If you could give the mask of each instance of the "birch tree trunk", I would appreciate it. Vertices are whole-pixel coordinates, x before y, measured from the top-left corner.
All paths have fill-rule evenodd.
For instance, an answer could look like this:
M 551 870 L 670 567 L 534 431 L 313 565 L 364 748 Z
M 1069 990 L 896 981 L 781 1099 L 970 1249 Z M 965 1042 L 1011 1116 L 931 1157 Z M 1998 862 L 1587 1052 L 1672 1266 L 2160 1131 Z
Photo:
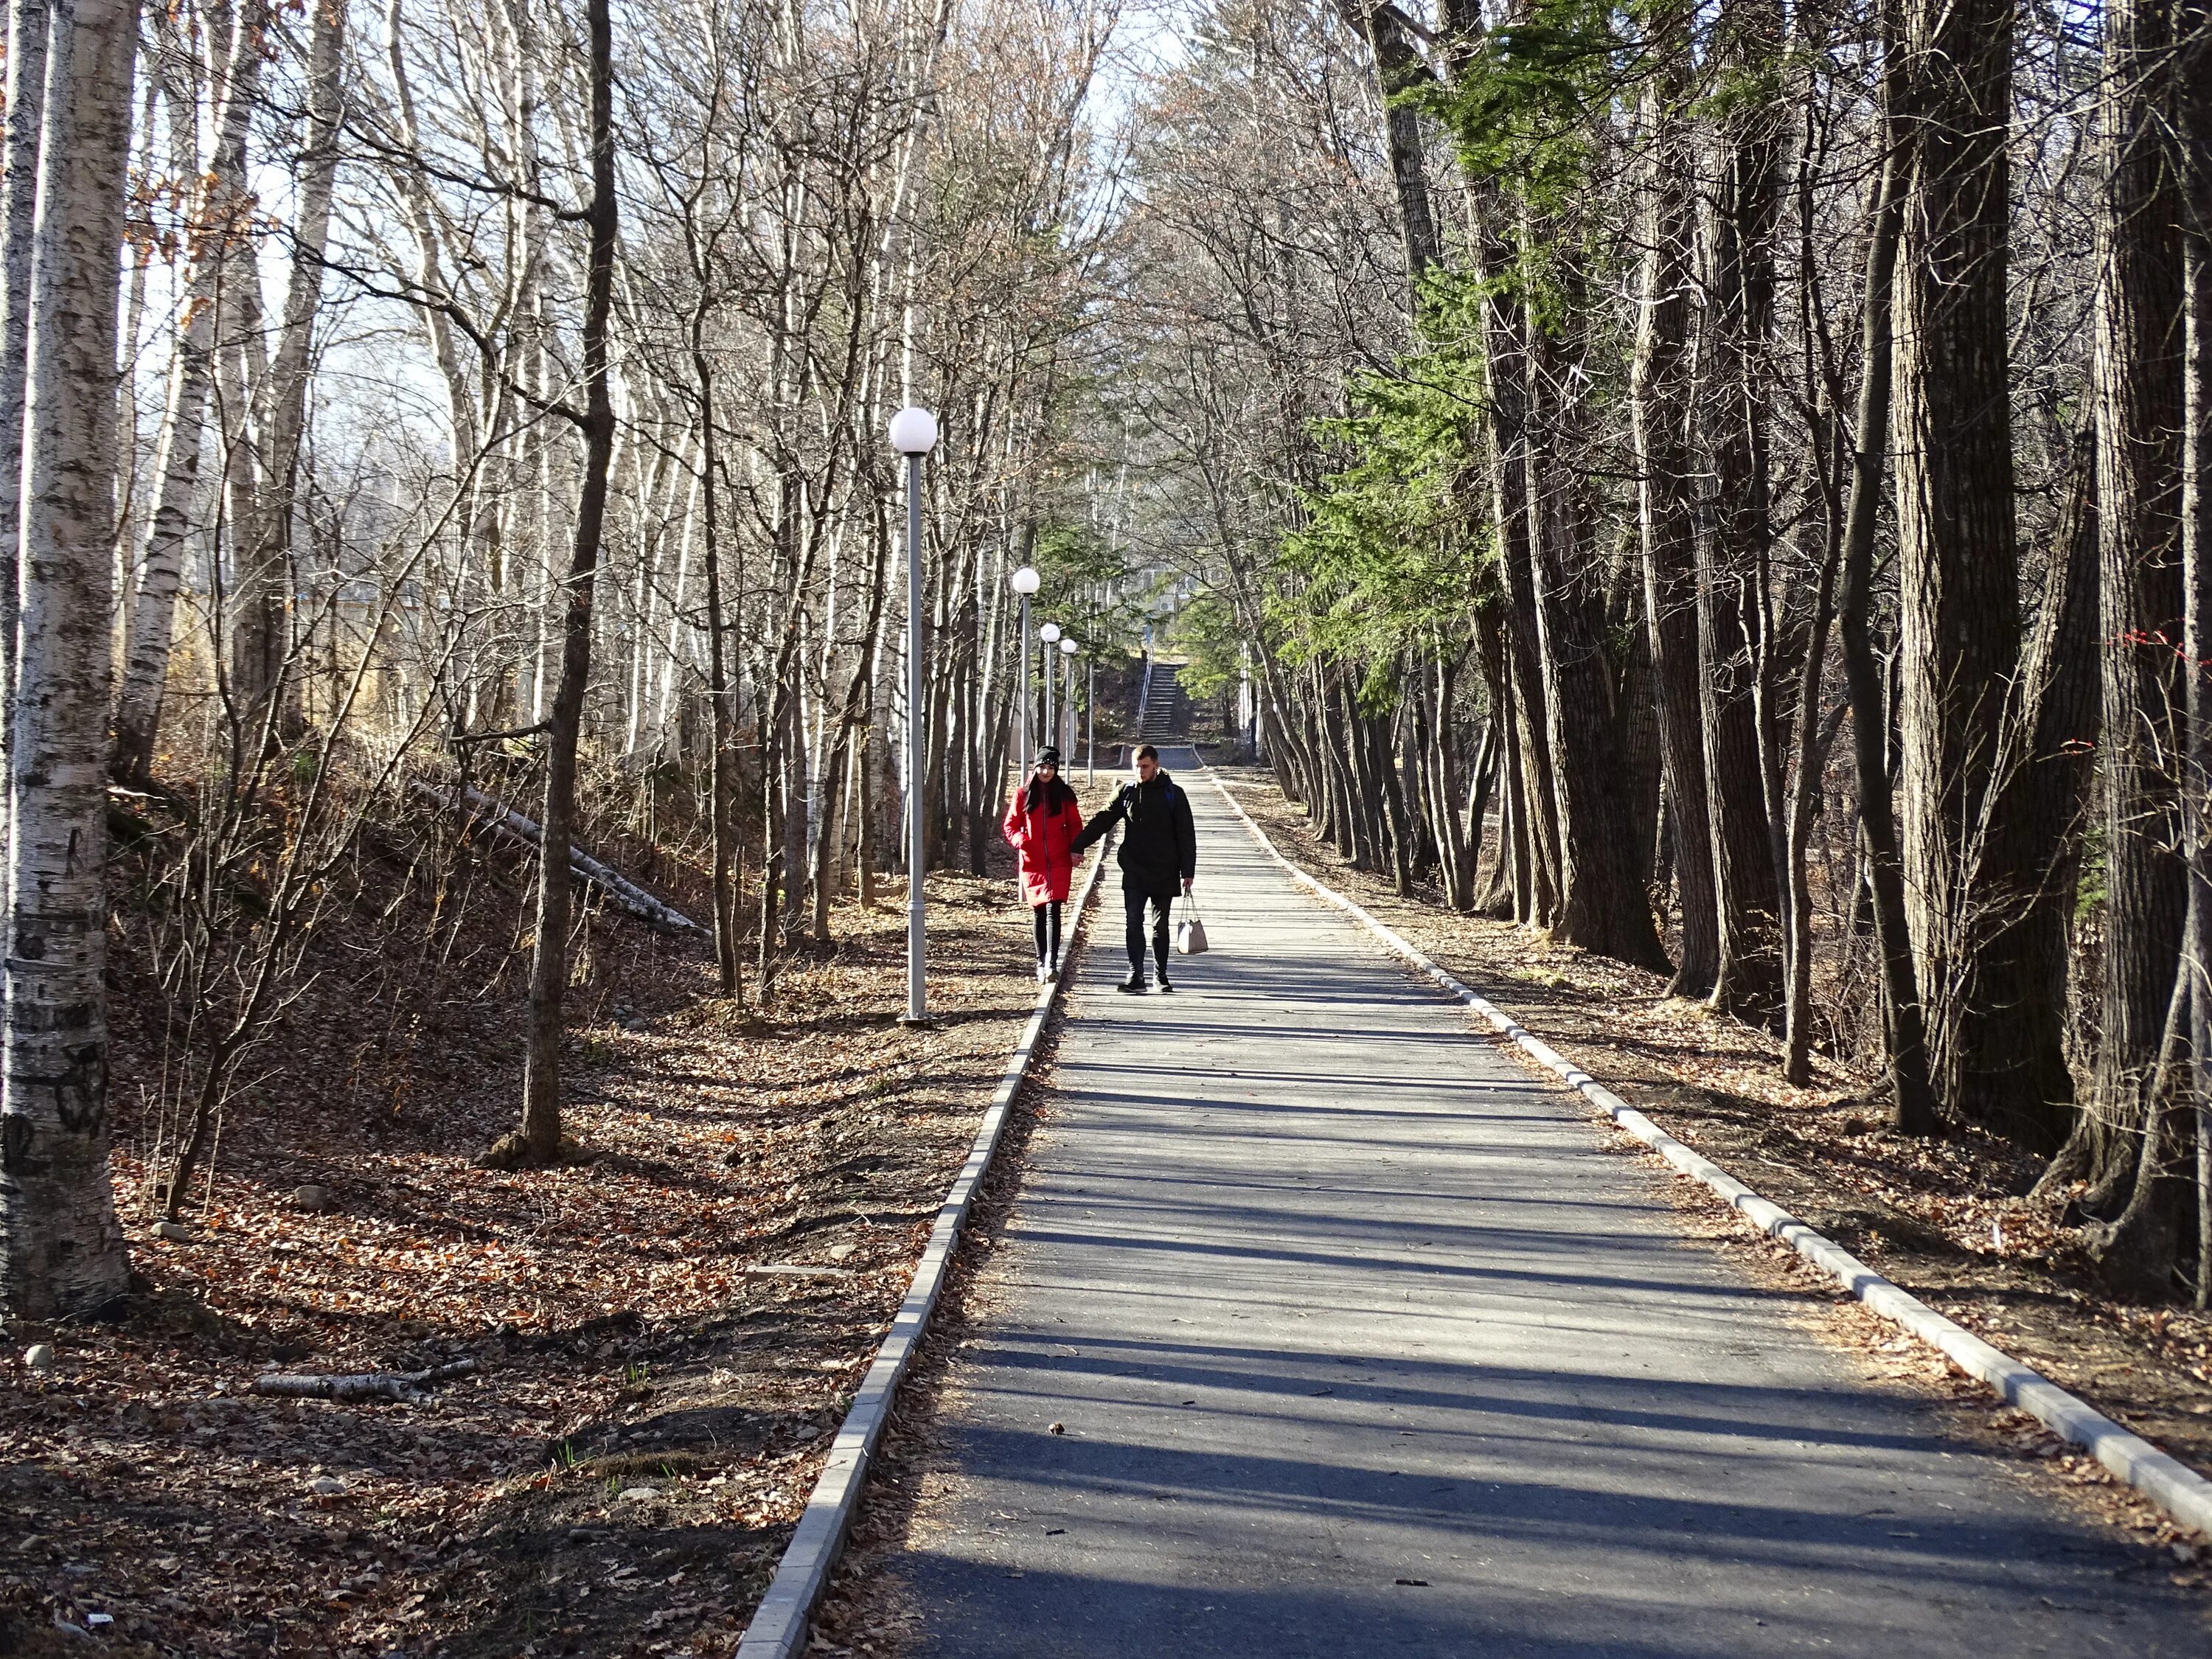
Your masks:
M 137 19 L 135 0 L 65 0 L 52 8 L 28 314 L 19 648 L 9 763 L 9 928 L 0 1067 L 0 1300 L 10 1313 L 41 1317 L 96 1309 L 125 1291 L 129 1271 L 108 1171 L 104 760 L 111 652 L 109 596 L 114 514 L 116 331 Z
M 0 142 L 0 692 L 13 686 L 18 599 L 21 490 L 31 275 L 37 195 L 40 134 L 50 22 L 46 0 L 13 0 L 9 9 L 5 132 Z M 11 752 L 12 698 L 0 694 L 0 756 Z
M 253 405 L 267 379 L 267 354 L 259 264 L 250 229 L 243 224 L 230 246 L 218 308 L 216 380 L 224 455 L 222 478 L 229 552 L 228 582 L 220 615 L 228 625 L 229 708 L 242 768 L 266 751 L 283 732 L 282 697 L 288 645 L 286 590 L 282 574 L 257 556 L 252 538 L 263 496 L 261 459 L 254 441 Z M 247 38 L 241 30 L 241 45 L 260 58 L 257 38 Z
M 125 783 L 142 783 L 149 776 L 173 637 L 175 604 L 194 511 L 213 372 L 221 283 L 244 210 L 245 133 L 258 67 L 249 73 L 237 57 L 242 30 L 226 40 L 210 40 L 210 84 L 216 93 L 216 152 L 193 215 L 181 327 L 174 343 L 167 404 L 153 474 L 158 481 L 127 613 L 124 670 L 116 702 L 111 769 Z M 185 54 L 181 42 L 173 42 L 156 58 L 168 120 L 170 171 L 178 178 L 198 177 L 202 171 L 195 140 L 197 112 L 191 90 L 176 80 Z
M 244 524 L 240 563 L 252 587 L 249 601 L 257 605 L 257 641 L 264 652 L 263 695 L 283 672 L 283 632 L 289 596 L 298 589 L 292 538 L 298 490 L 298 463 L 305 427 L 311 343 L 320 297 L 337 161 L 338 127 L 343 108 L 340 79 L 347 0 L 313 0 L 313 20 L 308 67 L 309 133 L 299 183 L 295 251 L 276 351 L 254 398 L 260 483 Z M 289 700 L 297 698 L 298 686 L 280 689 Z M 296 722 L 297 707 L 287 710 L 287 723 Z

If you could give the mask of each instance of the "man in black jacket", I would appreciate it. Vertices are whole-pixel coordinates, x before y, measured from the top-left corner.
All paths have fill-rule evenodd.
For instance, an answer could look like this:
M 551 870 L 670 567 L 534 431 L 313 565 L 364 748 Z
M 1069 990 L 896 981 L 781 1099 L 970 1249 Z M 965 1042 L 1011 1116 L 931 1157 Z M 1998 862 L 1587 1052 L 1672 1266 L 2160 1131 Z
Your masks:
M 1116 988 L 1131 994 L 1145 990 L 1146 908 L 1152 908 L 1152 947 L 1157 964 L 1158 989 L 1164 994 L 1173 990 L 1167 971 L 1170 914 L 1178 885 L 1185 895 L 1191 891 L 1195 866 L 1194 826 L 1188 797 L 1159 765 L 1157 749 L 1147 744 L 1137 751 L 1138 781 L 1124 786 L 1105 808 L 1091 819 L 1073 843 L 1078 857 L 1119 820 L 1126 828 L 1116 857 L 1121 872 L 1130 975 Z

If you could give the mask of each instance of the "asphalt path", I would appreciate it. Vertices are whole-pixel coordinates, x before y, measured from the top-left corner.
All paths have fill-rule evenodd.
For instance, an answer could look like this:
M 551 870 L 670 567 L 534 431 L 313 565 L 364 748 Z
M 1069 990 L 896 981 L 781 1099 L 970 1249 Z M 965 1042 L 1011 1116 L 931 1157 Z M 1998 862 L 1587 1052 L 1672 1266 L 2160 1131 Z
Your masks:
M 1201 900 L 1214 951 L 1175 962 L 1176 994 L 1122 996 L 1120 899 L 1109 871 L 1060 1046 L 1054 1099 L 1028 1150 L 1020 1195 L 992 1270 L 993 1310 L 962 1341 L 940 1412 L 945 1489 L 923 1502 L 895 1573 L 919 1618 L 918 1654 L 1150 1659 L 1379 1655 L 1768 1656 L 2209 1655 L 2203 1598 L 2170 1587 L 2142 1553 L 1947 1428 L 1944 1409 L 1884 1389 L 1791 1316 L 1798 1298 L 1752 1284 L 1717 1251 L 1685 1237 L 1649 1161 L 1607 1152 L 1574 1099 L 1509 1060 L 1353 924 L 1306 898 L 1238 825 L 1188 753 L 1169 753 L 1199 817 Z

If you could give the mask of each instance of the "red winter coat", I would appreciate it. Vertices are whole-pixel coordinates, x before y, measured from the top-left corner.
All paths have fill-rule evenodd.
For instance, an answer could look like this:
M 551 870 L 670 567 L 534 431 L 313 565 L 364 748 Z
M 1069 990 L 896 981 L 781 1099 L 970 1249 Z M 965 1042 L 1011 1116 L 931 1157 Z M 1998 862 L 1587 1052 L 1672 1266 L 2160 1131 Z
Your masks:
M 1062 780 L 1055 780 L 1051 805 L 1027 807 L 1028 788 L 1016 792 L 1001 825 L 1005 837 L 1018 852 L 1024 902 L 1032 906 L 1067 899 L 1075 861 L 1071 845 L 1085 823 L 1075 794 Z

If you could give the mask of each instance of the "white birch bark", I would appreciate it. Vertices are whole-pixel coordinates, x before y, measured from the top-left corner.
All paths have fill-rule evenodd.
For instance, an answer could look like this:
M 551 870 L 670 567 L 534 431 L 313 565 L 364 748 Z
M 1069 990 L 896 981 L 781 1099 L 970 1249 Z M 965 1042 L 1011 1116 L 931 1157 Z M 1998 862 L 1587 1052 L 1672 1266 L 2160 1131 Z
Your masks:
M 214 369 L 219 291 L 244 204 L 245 133 L 259 58 L 257 34 L 249 67 L 236 56 L 246 33 L 244 18 L 227 38 L 209 40 L 210 88 L 216 99 L 215 155 L 195 211 L 182 319 L 171 368 L 167 406 L 154 469 L 158 483 L 127 611 L 124 671 L 116 699 L 111 769 L 124 782 L 144 781 L 150 771 L 173 637 L 175 606 L 185 550 L 196 528 L 193 515 Z M 185 58 L 180 41 L 161 54 L 159 70 L 167 112 L 171 170 L 176 178 L 199 177 L 196 100 L 178 78 Z
M 684 686 L 684 645 L 688 634 L 684 620 L 696 530 L 699 522 L 704 466 L 703 456 L 697 466 L 686 465 L 689 481 L 686 505 L 682 516 L 676 573 L 663 641 L 664 647 L 651 745 L 657 757 L 665 759 L 671 756 L 671 733 L 678 730 L 677 702 Z
M 309 133 L 301 169 L 293 259 L 276 352 L 255 394 L 261 485 L 254 493 L 240 562 L 256 592 L 249 597 L 265 607 L 275 599 L 281 616 L 283 600 L 297 587 L 290 554 L 297 496 L 297 464 L 304 433 L 312 337 L 320 296 L 337 169 L 338 127 L 342 112 L 341 57 L 348 0 L 314 0 L 308 70 Z M 265 672 L 279 672 L 282 663 L 265 663 Z M 298 686 L 287 687 L 288 696 L 297 699 Z M 266 649 L 279 641 L 257 641 Z
M 261 753 L 270 718 L 269 696 L 278 683 L 283 651 L 282 595 L 275 591 L 274 573 L 255 563 L 248 538 L 262 492 L 258 455 L 252 442 L 252 400 L 266 377 L 267 361 L 259 268 L 250 235 L 242 234 L 226 264 L 218 301 L 216 381 L 224 459 L 221 477 L 229 562 L 221 620 L 228 625 L 231 708 L 241 727 L 240 744 L 250 755 Z
M 109 592 L 114 510 L 117 313 L 137 27 L 136 0 L 60 0 L 52 9 L 30 294 L 21 510 L 20 649 L 9 767 L 9 927 L 0 1048 L 0 1297 L 9 1312 L 38 1318 L 100 1307 L 125 1291 L 129 1268 L 107 1169 L 104 760 L 111 649 Z
M 117 564 L 113 590 L 119 603 L 131 591 L 136 571 L 136 551 L 145 510 L 138 487 L 146 472 L 138 461 L 139 410 L 137 368 L 143 343 L 150 248 L 134 248 L 129 251 L 130 276 L 123 312 L 118 423 L 118 449 Z M 152 177 L 155 137 L 158 128 L 161 90 L 154 76 L 144 76 L 134 136 L 134 175 L 141 179 Z
M 49 24 L 46 0 L 12 0 L 9 7 L 5 137 L 0 137 L 0 694 L 13 684 L 16 627 L 19 515 L 29 300 L 40 133 Z M 7 698 L 0 696 L 0 753 L 6 750 Z

